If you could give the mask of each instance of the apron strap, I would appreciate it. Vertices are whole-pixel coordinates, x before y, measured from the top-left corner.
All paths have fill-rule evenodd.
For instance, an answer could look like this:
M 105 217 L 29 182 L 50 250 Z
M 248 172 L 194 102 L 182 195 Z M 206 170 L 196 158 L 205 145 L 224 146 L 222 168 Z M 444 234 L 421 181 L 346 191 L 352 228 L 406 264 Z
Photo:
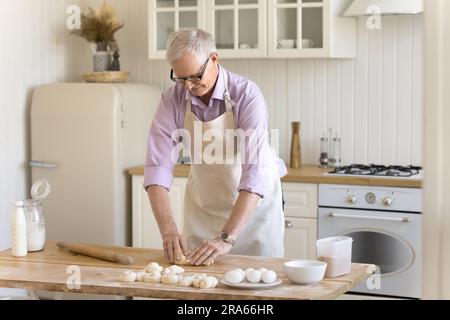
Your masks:
M 225 88 L 224 97 L 226 109 L 227 112 L 232 112 L 232 111 L 234 104 L 230 96 L 228 88 L 228 76 L 226 71 L 223 67 L 222 69 L 223 73 L 224 83 Z

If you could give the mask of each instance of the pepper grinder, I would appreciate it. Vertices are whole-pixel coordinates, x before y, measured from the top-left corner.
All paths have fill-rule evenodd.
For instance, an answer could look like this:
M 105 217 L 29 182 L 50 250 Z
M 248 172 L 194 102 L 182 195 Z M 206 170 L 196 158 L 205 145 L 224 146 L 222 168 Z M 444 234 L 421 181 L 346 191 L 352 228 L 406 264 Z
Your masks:
M 301 157 L 300 136 L 300 122 L 292 122 L 292 131 L 291 152 L 290 167 L 293 168 L 297 169 L 301 167 Z
M 329 163 L 329 152 L 328 154 L 329 147 L 328 143 L 328 139 L 325 135 L 319 140 L 321 141 L 320 146 L 320 166 L 324 168 L 327 168 Z

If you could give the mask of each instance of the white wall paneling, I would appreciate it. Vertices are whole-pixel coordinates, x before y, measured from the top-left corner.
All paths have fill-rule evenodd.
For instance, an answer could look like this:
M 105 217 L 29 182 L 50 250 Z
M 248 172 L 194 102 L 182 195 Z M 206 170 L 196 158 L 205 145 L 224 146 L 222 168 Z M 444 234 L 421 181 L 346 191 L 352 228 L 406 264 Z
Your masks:
M 314 59 L 308 60 L 256 59 L 222 60 L 223 66 L 233 71 L 247 76 L 258 84 L 265 96 L 268 107 L 271 127 L 280 130 L 280 154 L 285 161 L 289 160 L 290 138 L 290 122 L 301 121 L 303 163 L 318 163 L 321 136 L 329 126 L 342 137 L 342 158 L 344 163 L 358 162 L 365 163 L 373 162 L 387 164 L 421 164 L 421 127 L 422 45 L 422 16 L 383 17 L 382 30 L 367 30 L 365 18 L 360 18 L 358 22 L 358 38 L 357 58 L 353 60 L 336 60 Z M 130 44 L 129 50 L 131 77 L 133 81 L 159 85 L 165 89 L 171 85 L 168 75 L 170 68 L 165 61 L 151 61 L 147 59 L 146 42 L 147 0 L 128 1 L 129 18 L 128 29 Z

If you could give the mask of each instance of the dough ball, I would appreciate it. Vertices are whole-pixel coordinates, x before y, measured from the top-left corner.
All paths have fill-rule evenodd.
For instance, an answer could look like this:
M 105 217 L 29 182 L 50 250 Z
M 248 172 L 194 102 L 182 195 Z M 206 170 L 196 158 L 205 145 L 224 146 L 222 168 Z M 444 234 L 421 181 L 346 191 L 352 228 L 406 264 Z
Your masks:
M 191 287 L 195 278 L 192 276 L 186 276 L 184 277 L 178 276 L 182 279 L 179 279 L 178 285 L 179 285 L 183 287 Z
M 147 283 L 160 283 L 161 281 L 161 275 L 158 273 L 146 273 L 144 276 L 143 281 Z
M 242 273 L 235 269 L 235 270 L 228 271 L 225 275 L 225 280 L 229 283 L 234 284 L 238 284 L 242 282 L 244 278 L 243 273 Z
M 208 276 L 205 274 L 196 274 L 195 276 L 194 274 L 194 279 L 192 284 L 194 288 L 200 288 L 200 283 L 205 280 Z
M 161 273 L 162 272 L 164 268 L 157 263 L 153 262 L 152 262 L 145 267 L 145 271 L 148 273 L 152 272 L 153 271 Z
M 247 280 L 252 283 L 257 283 L 261 281 L 261 273 L 257 270 L 250 270 L 246 275 Z
M 209 289 L 214 288 L 217 286 L 218 282 L 217 278 L 213 277 L 207 277 L 200 280 L 199 284 L 199 288 L 204 289 Z
M 136 273 L 132 271 L 125 271 L 121 274 L 120 279 L 120 281 L 123 282 L 132 282 L 136 281 Z
M 175 265 L 173 265 L 168 268 L 171 269 L 171 273 L 174 274 L 180 274 L 185 272 L 185 271 L 182 267 Z
M 262 275 L 262 281 L 265 283 L 269 284 L 275 282 L 277 278 L 277 275 L 274 271 L 270 270 L 266 270 Z
M 185 270 L 183 268 L 176 265 L 171 265 L 173 266 L 168 267 L 163 270 L 162 275 L 169 275 L 171 274 L 176 275 L 180 275 L 178 274 L 184 273 Z
M 177 284 L 179 281 L 179 276 L 175 274 L 168 274 L 170 275 L 165 275 L 161 276 L 161 283 L 166 284 Z
M 142 271 L 138 272 L 136 274 L 136 281 L 141 282 L 145 281 L 144 280 L 144 276 L 146 275 L 146 272 Z

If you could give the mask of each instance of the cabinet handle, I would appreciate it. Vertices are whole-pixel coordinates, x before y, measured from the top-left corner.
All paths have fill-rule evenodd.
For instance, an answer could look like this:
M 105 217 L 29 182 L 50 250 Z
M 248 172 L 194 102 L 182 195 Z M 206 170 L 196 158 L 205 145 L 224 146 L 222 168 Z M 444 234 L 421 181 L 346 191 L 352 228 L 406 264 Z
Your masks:
M 293 226 L 292 222 L 288 221 L 285 221 L 285 228 L 292 228 Z
M 361 219 L 374 220 L 387 221 L 404 222 L 406 223 L 411 222 L 411 218 L 407 217 L 403 218 L 404 217 L 388 217 L 370 216 L 366 216 L 350 214 L 345 214 L 329 213 L 328 215 L 329 217 L 338 218 L 348 218 Z
M 53 163 L 51 163 L 40 161 L 36 161 L 32 160 L 34 161 L 30 161 L 29 165 L 31 166 L 29 167 L 42 168 L 54 168 L 58 167 L 58 165 Z

